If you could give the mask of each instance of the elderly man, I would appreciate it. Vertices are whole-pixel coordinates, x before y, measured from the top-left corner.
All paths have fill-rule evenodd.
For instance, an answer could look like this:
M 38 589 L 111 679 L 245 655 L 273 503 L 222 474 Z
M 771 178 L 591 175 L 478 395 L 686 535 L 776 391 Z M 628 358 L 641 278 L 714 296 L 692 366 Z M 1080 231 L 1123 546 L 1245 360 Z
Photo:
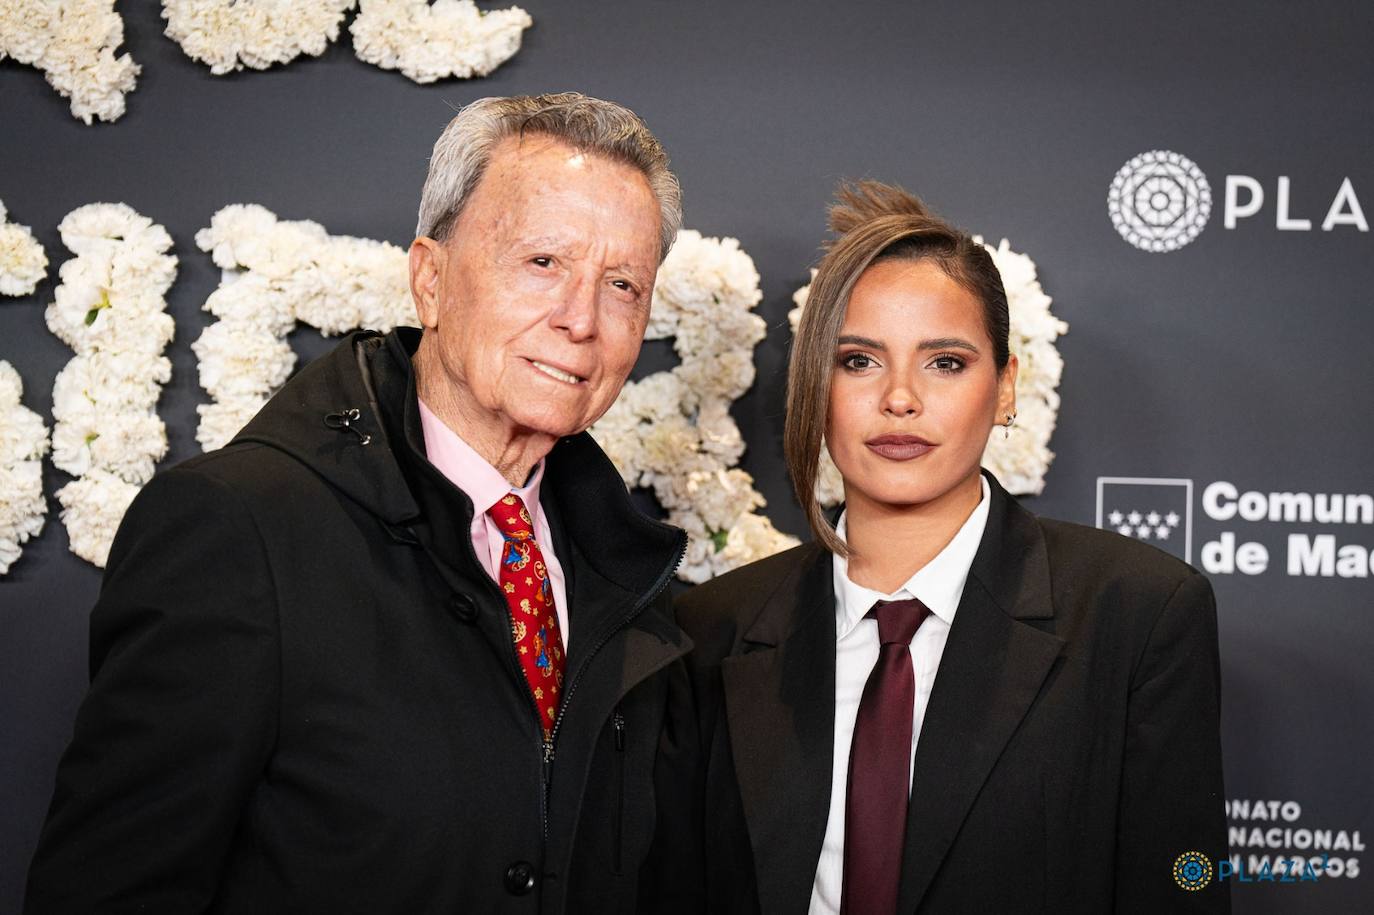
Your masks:
M 640 349 L 657 268 L 680 226 L 680 190 L 659 144 L 633 112 L 598 99 L 570 94 L 479 100 L 455 117 L 435 145 L 410 258 L 410 285 L 423 330 L 355 334 L 289 382 L 229 446 L 161 473 L 135 500 L 116 539 L 92 622 L 90 691 L 81 708 L 28 882 L 29 912 L 627 912 L 689 907 L 700 884 L 692 823 L 694 730 L 681 658 L 691 645 L 672 620 L 665 588 L 684 552 L 684 534 L 636 512 L 616 471 L 585 431 L 616 399 Z

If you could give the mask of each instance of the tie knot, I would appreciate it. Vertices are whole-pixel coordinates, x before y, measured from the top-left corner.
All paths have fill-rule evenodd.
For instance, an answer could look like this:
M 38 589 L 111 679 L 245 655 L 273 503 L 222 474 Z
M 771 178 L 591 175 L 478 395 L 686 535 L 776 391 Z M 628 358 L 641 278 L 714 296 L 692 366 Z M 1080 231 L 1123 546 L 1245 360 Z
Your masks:
M 878 622 L 880 643 L 908 645 L 918 629 L 930 612 L 928 608 L 917 598 L 896 601 L 878 601 L 869 612 L 868 616 Z
M 489 513 L 496 522 L 503 536 L 508 539 L 524 540 L 532 537 L 532 520 L 522 500 L 514 494 L 507 494 L 492 506 Z

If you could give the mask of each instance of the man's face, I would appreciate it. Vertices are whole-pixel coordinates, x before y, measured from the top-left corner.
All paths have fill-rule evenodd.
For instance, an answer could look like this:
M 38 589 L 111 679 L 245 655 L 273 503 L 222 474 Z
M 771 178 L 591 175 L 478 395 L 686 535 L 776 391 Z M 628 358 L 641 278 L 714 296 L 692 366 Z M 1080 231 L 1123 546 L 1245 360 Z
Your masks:
M 511 437 L 533 432 L 562 437 L 586 429 L 612 405 L 636 361 L 647 322 L 660 249 L 660 209 L 645 177 L 636 168 L 576 150 L 556 140 L 536 136 L 504 139 L 495 148 L 485 171 L 446 243 L 419 238 L 411 248 L 411 285 L 426 337 L 433 337 L 449 407 L 473 434 Z

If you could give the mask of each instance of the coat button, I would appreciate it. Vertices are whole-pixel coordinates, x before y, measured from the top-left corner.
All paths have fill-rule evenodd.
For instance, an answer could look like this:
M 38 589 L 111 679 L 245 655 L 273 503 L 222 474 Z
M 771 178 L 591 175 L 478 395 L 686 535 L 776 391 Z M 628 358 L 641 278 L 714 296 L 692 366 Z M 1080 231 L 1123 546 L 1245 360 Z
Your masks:
M 517 896 L 527 895 L 534 888 L 535 880 L 534 868 L 529 862 L 519 861 L 510 866 L 505 875 L 505 887 L 508 893 Z
M 473 623 L 477 617 L 477 608 L 471 597 L 464 593 L 454 593 L 449 599 L 449 609 L 458 620 L 464 623 Z

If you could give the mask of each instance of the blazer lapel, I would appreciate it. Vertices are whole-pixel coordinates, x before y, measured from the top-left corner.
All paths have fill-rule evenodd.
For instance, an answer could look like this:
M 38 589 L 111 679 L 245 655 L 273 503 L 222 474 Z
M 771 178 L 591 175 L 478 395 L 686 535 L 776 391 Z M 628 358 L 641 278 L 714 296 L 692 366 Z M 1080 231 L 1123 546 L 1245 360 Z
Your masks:
M 1005 746 L 1031 706 L 1063 646 L 1062 640 L 1021 620 L 1053 618 L 1046 548 L 1035 517 L 1019 507 L 991 477 L 992 499 L 987 528 L 970 573 L 941 661 L 924 721 L 915 759 L 899 897 L 899 911 L 914 911 L 930 885 L 974 801 Z
M 760 904 L 764 914 L 806 911 L 828 819 L 833 755 L 835 668 L 835 623 L 830 554 L 815 547 L 780 584 L 743 637 L 747 652 L 722 661 L 726 711 L 734 764 L 754 856 Z

